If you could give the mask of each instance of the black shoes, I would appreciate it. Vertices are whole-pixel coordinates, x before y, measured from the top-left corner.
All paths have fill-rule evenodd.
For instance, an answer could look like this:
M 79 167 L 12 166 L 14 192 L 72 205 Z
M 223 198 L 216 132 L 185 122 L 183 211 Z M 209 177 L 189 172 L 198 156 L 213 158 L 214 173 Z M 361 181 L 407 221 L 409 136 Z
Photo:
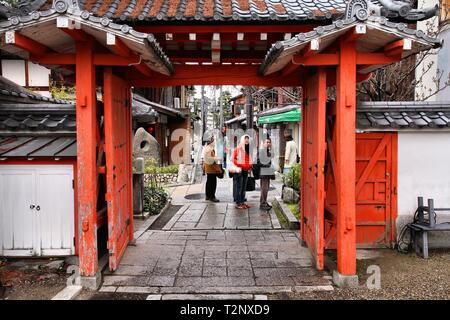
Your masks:
M 220 200 L 216 198 L 206 198 L 206 201 L 219 202 L 220 202 Z
M 268 211 L 273 208 L 272 207 L 272 206 L 267 203 L 263 204 L 260 205 L 260 210 L 264 210 Z

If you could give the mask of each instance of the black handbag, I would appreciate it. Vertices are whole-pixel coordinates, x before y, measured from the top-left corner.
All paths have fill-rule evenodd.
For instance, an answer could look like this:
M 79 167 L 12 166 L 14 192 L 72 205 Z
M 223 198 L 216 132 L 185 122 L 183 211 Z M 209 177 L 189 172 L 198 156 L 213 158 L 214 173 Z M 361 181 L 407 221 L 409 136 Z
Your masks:
M 224 178 L 224 170 L 222 166 L 221 169 L 221 173 L 218 173 L 216 174 L 217 178 L 222 179 Z
M 246 189 L 246 191 L 255 191 L 256 187 L 255 178 L 251 176 L 249 176 L 247 180 Z
M 258 180 L 259 178 L 260 180 L 260 175 L 261 167 L 259 163 L 252 165 L 252 172 L 254 179 Z

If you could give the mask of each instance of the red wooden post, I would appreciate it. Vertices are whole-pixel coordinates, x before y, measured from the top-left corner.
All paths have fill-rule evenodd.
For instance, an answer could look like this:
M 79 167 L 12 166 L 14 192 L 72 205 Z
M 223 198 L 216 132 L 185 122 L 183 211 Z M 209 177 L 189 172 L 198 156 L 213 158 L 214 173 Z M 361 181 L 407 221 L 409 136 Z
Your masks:
M 76 42 L 76 107 L 77 141 L 78 183 L 78 200 L 79 226 L 79 245 L 80 275 L 86 277 L 95 277 L 98 271 L 97 234 L 96 210 L 97 202 L 97 188 L 96 183 L 97 179 L 96 156 L 96 128 L 97 124 L 96 111 L 95 76 L 95 70 L 93 59 L 92 42 Z
M 337 258 L 338 272 L 343 276 L 351 276 L 356 274 L 356 255 L 355 182 L 355 146 L 356 96 L 356 49 L 355 42 L 349 42 L 341 38 L 340 47 L 339 64 L 337 70 L 336 111 L 336 136 L 337 140 L 336 151 L 337 223 Z
M 132 99 L 131 88 L 129 85 L 127 89 L 128 91 L 129 107 L 127 115 L 128 119 L 127 120 L 128 144 L 127 142 L 128 149 L 127 153 L 128 183 L 129 187 L 128 188 L 128 206 L 130 223 L 129 232 L 129 239 L 131 242 L 134 238 L 134 232 L 133 209 L 133 187 L 132 152 L 133 141 L 132 120 Z
M 306 147 L 307 143 L 306 141 L 307 123 L 306 118 L 307 120 L 306 100 L 307 92 L 308 88 L 307 87 L 308 83 L 307 80 L 302 88 L 302 97 L 303 101 L 301 107 L 301 159 L 301 166 L 300 189 L 300 221 L 301 229 L 300 227 L 301 238 L 304 242 L 305 240 L 304 213 L 306 200 L 305 202 L 306 175 L 307 175 L 305 164 L 307 157 Z

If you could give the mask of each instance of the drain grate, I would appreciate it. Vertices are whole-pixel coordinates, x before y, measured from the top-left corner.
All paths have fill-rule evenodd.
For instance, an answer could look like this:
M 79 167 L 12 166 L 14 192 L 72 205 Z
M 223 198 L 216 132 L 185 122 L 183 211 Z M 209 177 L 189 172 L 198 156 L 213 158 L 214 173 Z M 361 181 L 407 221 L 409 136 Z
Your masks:
M 193 194 L 189 194 L 184 197 L 185 199 L 192 200 L 197 200 L 204 199 L 205 195 L 202 193 L 195 193 Z

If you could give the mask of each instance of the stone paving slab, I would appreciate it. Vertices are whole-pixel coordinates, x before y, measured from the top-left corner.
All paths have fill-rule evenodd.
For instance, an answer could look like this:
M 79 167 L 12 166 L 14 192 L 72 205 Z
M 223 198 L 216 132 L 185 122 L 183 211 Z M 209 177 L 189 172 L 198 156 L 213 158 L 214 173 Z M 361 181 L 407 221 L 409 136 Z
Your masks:
M 114 272 L 105 273 L 102 290 L 106 292 L 150 293 L 155 294 L 196 294 L 200 293 L 225 294 L 265 294 L 282 291 L 308 290 L 314 287 L 328 289 L 331 284 L 328 273 L 316 271 L 308 249 L 303 247 L 297 233 L 289 230 L 202 230 L 176 231 L 150 230 L 148 235 L 144 235 L 146 240 L 128 248 L 118 269 Z
M 195 203 L 185 204 L 172 218 L 163 228 L 163 230 L 177 230 L 181 231 L 194 230 L 257 230 L 280 229 L 280 224 L 272 210 L 268 211 L 263 210 L 259 210 L 259 204 L 255 202 L 248 202 L 253 207 L 249 209 L 236 209 L 233 204 Z

